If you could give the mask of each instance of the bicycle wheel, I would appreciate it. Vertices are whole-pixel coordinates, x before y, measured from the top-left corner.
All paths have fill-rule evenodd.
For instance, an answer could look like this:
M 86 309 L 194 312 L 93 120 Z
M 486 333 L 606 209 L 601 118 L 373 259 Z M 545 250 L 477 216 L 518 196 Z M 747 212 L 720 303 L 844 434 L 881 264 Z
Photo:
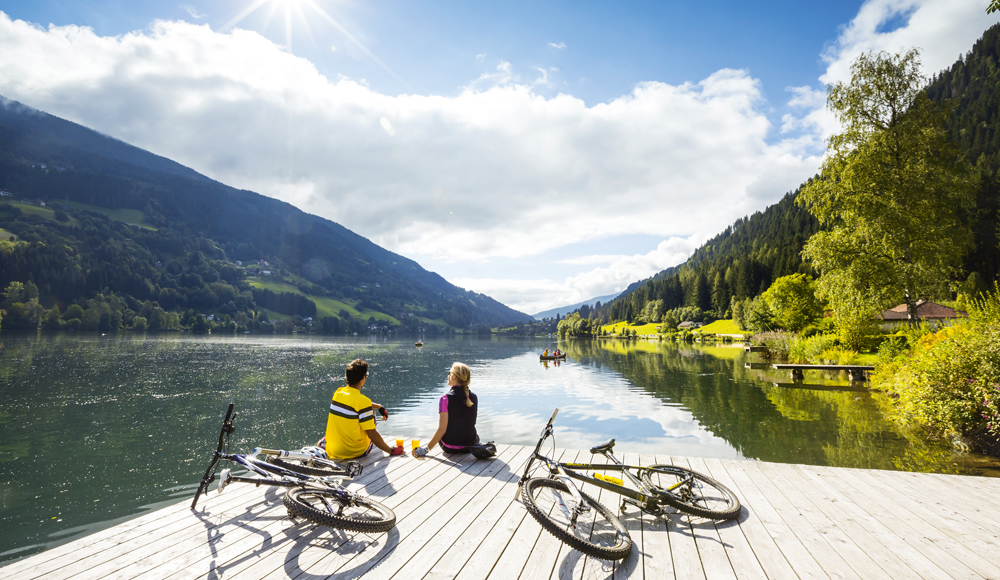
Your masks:
M 563 542 L 585 554 L 605 560 L 621 560 L 629 555 L 632 545 L 630 536 L 622 523 L 609 509 L 581 491 L 584 501 L 590 506 L 590 511 L 580 515 L 575 525 L 571 524 L 570 514 L 574 503 L 573 497 L 565 482 L 557 480 L 541 478 L 532 478 L 525 483 L 522 492 L 522 500 L 529 513 L 548 531 Z
M 722 484 L 703 474 L 681 467 L 669 465 L 655 465 L 642 469 L 642 479 L 659 493 L 663 501 L 681 511 L 694 515 L 715 519 L 733 519 L 740 513 L 740 503 L 735 494 Z
M 288 488 L 283 498 L 283 502 L 291 517 L 301 517 L 317 524 L 345 530 L 367 533 L 380 533 L 388 531 L 395 525 L 396 517 L 391 509 L 366 497 L 337 490 L 300 487 Z
M 266 457 L 266 462 L 301 474 L 322 477 L 330 476 L 347 475 L 347 470 L 334 462 L 320 459 L 313 460 L 312 465 L 307 465 L 303 462 L 296 460 L 288 460 L 282 459 L 276 456 L 271 455 Z

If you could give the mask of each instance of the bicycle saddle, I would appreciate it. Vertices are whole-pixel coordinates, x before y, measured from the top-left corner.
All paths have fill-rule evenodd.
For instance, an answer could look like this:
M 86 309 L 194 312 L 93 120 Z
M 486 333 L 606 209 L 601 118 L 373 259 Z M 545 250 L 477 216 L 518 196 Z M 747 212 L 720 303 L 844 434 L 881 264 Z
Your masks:
M 591 448 L 590 451 L 593 454 L 597 454 L 612 450 L 615 444 L 615 439 L 613 438 L 608 441 L 597 446 Z

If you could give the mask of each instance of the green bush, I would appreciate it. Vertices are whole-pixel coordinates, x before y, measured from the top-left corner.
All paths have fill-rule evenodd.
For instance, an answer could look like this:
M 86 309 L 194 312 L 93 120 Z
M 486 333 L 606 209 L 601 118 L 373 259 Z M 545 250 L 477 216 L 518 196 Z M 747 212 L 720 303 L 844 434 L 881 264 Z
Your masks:
M 803 364 L 807 363 L 818 364 L 823 353 L 837 346 L 838 342 L 837 337 L 833 335 L 828 335 L 816 334 L 818 335 L 797 339 L 792 342 L 789 349 L 788 360 L 792 363 Z
M 818 359 L 818 364 L 841 365 L 851 365 L 856 364 L 858 355 L 856 351 L 838 348 L 832 348 L 822 352 Z
M 997 450 L 997 443 L 1000 439 L 1000 290 L 971 305 L 969 318 L 934 332 L 918 329 L 904 331 L 919 336 L 908 353 L 900 353 L 899 339 L 883 343 L 884 355 L 880 348 L 879 363 L 871 379 L 872 386 L 891 394 L 897 399 L 889 411 L 890 417 L 902 424 L 918 423 L 943 436 L 966 438 L 979 448 Z
M 775 331 L 758 333 L 751 338 L 751 343 L 766 346 L 768 350 L 764 357 L 769 360 L 788 360 L 791 346 L 796 339 L 793 333 Z

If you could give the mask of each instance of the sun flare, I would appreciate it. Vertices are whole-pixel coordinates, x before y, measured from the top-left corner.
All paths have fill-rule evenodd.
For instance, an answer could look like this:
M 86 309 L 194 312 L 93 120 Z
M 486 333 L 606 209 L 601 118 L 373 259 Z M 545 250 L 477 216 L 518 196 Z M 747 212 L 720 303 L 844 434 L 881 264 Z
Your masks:
M 309 19 L 302 8 L 307 7 L 320 16 L 321 20 L 332 26 L 387 73 L 406 88 L 411 89 L 409 85 L 336 20 L 313 0 L 253 0 L 247 7 L 220 28 L 218 32 L 223 32 L 237 25 L 248 16 L 265 5 L 269 5 L 264 24 L 265 29 L 269 24 L 280 7 L 284 18 L 283 26 L 285 34 L 285 47 L 289 52 L 293 52 L 293 40 L 292 36 L 293 13 L 300 25 L 304 29 L 309 40 L 316 46 L 316 40 L 313 36 Z M 334 44 L 333 51 L 337 51 Z

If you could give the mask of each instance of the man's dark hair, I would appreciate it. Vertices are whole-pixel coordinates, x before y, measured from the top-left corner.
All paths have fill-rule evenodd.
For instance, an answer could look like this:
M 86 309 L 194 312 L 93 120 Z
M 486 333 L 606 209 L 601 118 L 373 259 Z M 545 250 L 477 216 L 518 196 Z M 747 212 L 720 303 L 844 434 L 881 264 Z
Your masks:
M 367 376 L 369 365 L 367 362 L 362 359 L 358 358 L 349 363 L 346 368 L 345 374 L 348 385 L 353 386 L 358 384 Z

